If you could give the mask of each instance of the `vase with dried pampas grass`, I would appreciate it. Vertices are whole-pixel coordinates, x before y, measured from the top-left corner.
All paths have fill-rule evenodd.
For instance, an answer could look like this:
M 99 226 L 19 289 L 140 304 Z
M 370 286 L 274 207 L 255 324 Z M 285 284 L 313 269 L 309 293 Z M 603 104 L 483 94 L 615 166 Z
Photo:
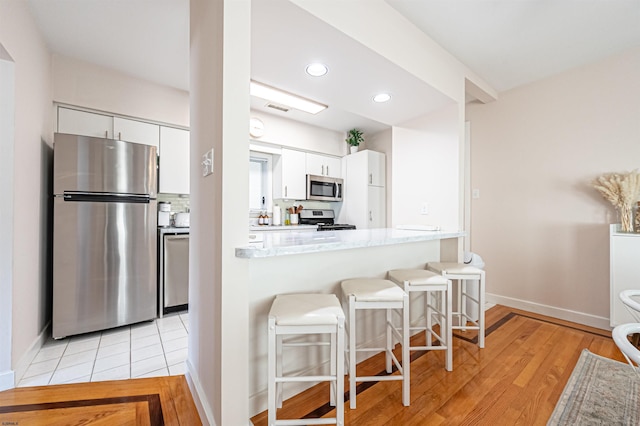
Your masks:
M 621 220 L 621 230 L 624 232 L 633 232 L 633 208 L 640 195 L 640 174 L 637 170 L 627 173 L 610 173 L 599 176 L 592 184 L 595 189 L 618 210 Z

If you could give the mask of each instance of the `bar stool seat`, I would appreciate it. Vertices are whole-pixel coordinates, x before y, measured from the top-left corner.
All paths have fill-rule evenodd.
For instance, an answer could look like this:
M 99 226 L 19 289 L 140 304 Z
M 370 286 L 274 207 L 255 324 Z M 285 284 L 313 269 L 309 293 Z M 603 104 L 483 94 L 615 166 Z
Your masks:
M 331 424 L 344 425 L 344 326 L 345 316 L 338 298 L 332 294 L 290 294 L 286 295 L 277 295 L 272 304 L 268 317 L 268 426 L 283 425 L 302 425 Z M 282 386 L 283 382 L 330 382 L 330 404 L 336 407 L 336 418 L 296 419 L 277 420 L 276 412 L 282 405 Z M 330 375 L 283 375 L 282 349 L 289 346 L 330 346 Z M 330 335 L 330 341 L 286 343 L 281 338 L 285 335 L 307 335 L 309 334 Z
M 431 262 L 427 264 L 427 269 L 440 274 L 444 277 L 451 280 L 457 280 L 457 304 L 456 309 L 452 312 L 452 316 L 458 318 L 458 325 L 452 325 L 452 329 L 458 329 L 462 330 L 473 329 L 478 329 L 478 346 L 484 349 L 485 341 L 485 315 L 484 311 L 485 299 L 485 271 L 479 268 L 464 263 L 450 262 Z M 466 304 L 469 300 L 478 305 L 478 316 L 477 320 L 468 315 L 466 308 Z M 469 293 L 468 284 L 469 281 L 477 282 L 478 288 L 478 296 L 475 297 Z M 467 324 L 471 322 L 472 325 Z
M 373 278 L 356 278 L 342 281 L 343 307 L 347 313 L 346 317 L 348 341 L 349 396 L 351 409 L 356 409 L 356 382 L 373 382 L 398 380 L 402 381 L 402 397 L 403 405 L 410 406 L 410 393 L 409 322 L 408 295 L 394 283 L 388 280 Z M 357 324 L 356 317 L 356 310 L 371 310 L 373 309 L 384 309 L 386 313 L 385 333 L 386 341 L 385 347 L 356 347 Z M 378 376 L 357 376 L 356 352 L 381 352 L 385 352 L 385 367 L 388 374 L 392 373 L 392 361 L 399 371 L 400 375 Z M 395 336 L 401 344 L 402 354 L 402 362 L 399 361 L 393 352 Z M 400 314 L 402 325 L 402 333 L 394 324 L 392 316 L 394 312 Z
M 452 371 L 453 366 L 452 345 L 452 302 L 451 281 L 439 274 L 423 269 L 397 269 L 388 271 L 388 278 L 402 288 L 408 295 L 412 292 L 420 292 L 424 294 L 425 318 L 426 325 L 410 327 L 410 330 L 420 330 L 425 332 L 425 346 L 410 346 L 409 350 L 445 350 L 445 367 L 447 371 Z M 434 317 L 436 322 L 440 327 L 439 333 L 434 332 L 433 323 Z M 434 345 L 433 338 L 437 340 L 439 345 Z

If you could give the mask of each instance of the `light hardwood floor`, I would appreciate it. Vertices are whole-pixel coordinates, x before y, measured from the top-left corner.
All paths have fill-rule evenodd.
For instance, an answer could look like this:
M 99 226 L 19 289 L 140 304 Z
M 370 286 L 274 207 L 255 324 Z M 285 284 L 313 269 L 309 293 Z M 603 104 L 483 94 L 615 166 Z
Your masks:
M 454 370 L 447 373 L 444 368 L 444 355 L 442 351 L 412 352 L 411 373 L 411 405 L 405 408 L 401 402 L 401 391 L 399 382 L 360 383 L 357 393 L 357 408 L 351 411 L 345 403 L 345 425 L 352 425 L 512 425 L 545 425 L 583 349 L 620 361 L 625 361 L 611 338 L 610 332 L 513 309 L 497 305 L 486 312 L 486 342 L 484 350 L 475 345 L 476 332 L 454 332 Z M 333 409 L 328 403 L 328 384 L 317 386 L 286 401 L 277 418 L 288 418 L 334 416 Z M 385 374 L 383 357 L 378 355 L 358 365 L 359 374 Z M 266 426 L 268 413 L 263 412 L 251 419 L 255 426 Z
M 399 382 L 361 383 L 358 387 L 357 409 L 351 410 L 345 405 L 345 425 L 517 425 L 545 425 L 583 349 L 617 360 L 624 360 L 607 331 L 583 326 L 501 306 L 496 306 L 487 311 L 486 347 L 480 351 L 475 343 L 476 332 L 456 332 L 454 340 L 454 371 L 444 371 L 444 355 L 442 351 L 413 352 L 411 366 L 411 406 L 402 406 Z M 146 379 L 21 388 L 0 392 L 0 425 L 54 425 L 58 424 L 125 425 L 201 425 L 184 376 L 173 376 Z M 331 416 L 333 408 L 328 405 L 328 385 L 319 385 L 286 401 L 278 418 Z M 366 374 L 385 374 L 382 356 L 375 356 L 359 365 L 359 372 Z M 266 411 L 251 419 L 255 426 L 264 426 L 267 422 Z

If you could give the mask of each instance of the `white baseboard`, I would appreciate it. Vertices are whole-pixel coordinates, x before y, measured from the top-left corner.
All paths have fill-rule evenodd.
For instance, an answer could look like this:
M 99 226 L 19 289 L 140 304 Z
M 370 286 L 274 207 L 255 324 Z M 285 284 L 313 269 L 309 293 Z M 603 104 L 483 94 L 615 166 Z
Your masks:
M 204 426 L 216 426 L 212 410 L 209 405 L 204 391 L 195 372 L 195 369 L 188 358 L 185 363 L 186 365 L 186 377 L 188 385 L 191 391 L 192 396 L 201 420 Z
M 15 372 L 15 385 L 17 385 L 24 375 L 29 366 L 33 361 L 36 356 L 50 335 L 49 331 L 51 323 L 50 320 L 45 326 L 41 332 L 36 338 L 29 348 L 22 357 L 18 361 L 14 370 Z
M 14 371 L 12 370 L 8 370 L 6 371 L 0 372 L 0 391 L 11 389 L 15 387 L 15 378 Z
M 596 316 L 589 314 L 537 303 L 524 300 L 507 297 L 494 294 L 486 293 L 486 298 L 487 302 L 498 304 L 556 318 L 606 330 L 611 330 L 609 318 Z

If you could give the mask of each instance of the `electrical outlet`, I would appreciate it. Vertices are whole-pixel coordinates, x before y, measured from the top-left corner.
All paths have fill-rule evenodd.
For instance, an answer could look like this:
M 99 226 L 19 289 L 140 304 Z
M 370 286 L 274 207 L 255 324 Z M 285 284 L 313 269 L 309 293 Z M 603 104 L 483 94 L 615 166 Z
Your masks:
M 204 154 L 202 156 L 202 160 L 201 164 L 202 168 L 202 176 L 205 177 L 213 173 L 213 166 L 214 154 L 213 147 L 212 149 L 208 151 Z
M 479 199 L 480 197 L 480 190 L 478 189 L 473 189 L 472 192 L 472 198 L 475 199 Z
M 429 207 L 428 203 L 424 202 L 423 202 L 421 207 L 420 214 L 423 215 L 428 215 L 429 213 Z

